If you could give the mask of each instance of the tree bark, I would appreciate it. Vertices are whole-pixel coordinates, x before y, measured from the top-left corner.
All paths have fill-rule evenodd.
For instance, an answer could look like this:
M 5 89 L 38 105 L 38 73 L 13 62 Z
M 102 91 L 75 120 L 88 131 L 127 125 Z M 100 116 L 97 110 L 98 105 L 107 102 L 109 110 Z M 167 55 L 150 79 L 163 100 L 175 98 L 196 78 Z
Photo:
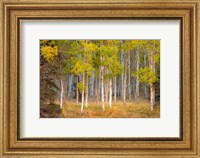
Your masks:
M 62 109 L 63 104 L 63 100 L 64 88 L 63 79 L 60 79 L 60 109 Z
M 112 108 L 112 79 L 109 79 L 109 107 Z
M 121 81 L 121 91 L 120 92 L 121 98 L 123 101 L 124 91 L 124 58 L 123 53 L 121 53 L 121 57 L 122 71 L 123 69 L 121 76 L 122 80 Z
M 66 76 L 64 76 L 63 81 L 63 103 L 65 101 L 65 97 L 67 92 L 66 89 L 66 83 L 67 85 L 66 80 Z
M 150 85 L 150 109 L 152 112 L 155 104 L 155 87 L 153 83 L 151 84 Z
M 117 77 L 115 75 L 114 80 L 114 104 L 116 104 L 117 92 L 117 87 L 116 83 L 117 81 Z
M 94 71 L 92 71 L 91 82 L 91 95 L 92 99 L 94 95 L 94 80 L 95 82 L 94 77 Z
M 144 82 L 144 95 L 146 99 L 148 98 L 147 93 L 147 86 Z M 146 51 L 144 49 L 144 67 L 146 67 Z
M 86 88 L 85 101 L 85 105 L 87 109 L 88 106 L 88 74 L 86 72 Z
M 98 94 L 100 98 L 101 96 L 101 65 L 99 68 L 99 72 L 98 85 Z
M 131 73 L 130 66 L 131 68 L 130 63 L 130 53 L 129 51 L 128 58 L 128 92 L 129 100 L 131 100 Z
M 99 104 L 99 100 L 98 91 L 98 78 L 96 78 L 95 81 L 95 92 L 96 100 L 97 106 Z
M 107 79 L 105 86 L 105 102 L 107 106 L 108 103 L 108 81 Z
M 135 99 L 137 103 L 139 100 L 139 76 L 137 76 L 136 79 L 136 88 Z M 135 61 L 137 61 L 136 70 L 137 72 L 139 70 L 140 60 L 139 52 L 139 48 L 137 48 L 136 53 L 137 60 Z
M 68 74 L 68 91 L 67 95 L 68 99 L 70 99 L 71 87 L 71 77 L 70 76 L 72 75 Z
M 152 84 L 150 84 L 150 109 L 152 112 L 155 104 L 155 86 L 152 82 Z M 150 52 L 149 55 L 149 65 L 150 67 L 153 71 L 155 74 L 155 62 L 153 58 L 154 50 Z
M 79 78 L 77 75 L 76 80 L 76 104 L 78 107 L 79 99 L 79 93 L 78 84 L 79 80 L 78 82 Z
M 81 110 L 81 114 L 83 112 L 84 102 L 84 88 L 83 88 L 82 93 L 82 99 Z M 82 80 L 83 87 L 85 86 L 85 73 L 83 73 Z
M 102 108 L 104 112 L 105 110 L 105 106 L 104 103 L 105 105 L 104 100 L 104 68 L 105 67 L 101 66 L 101 90 L 102 104 Z M 103 60 L 102 56 L 101 58 L 101 62 Z
M 127 58 L 125 55 L 124 69 L 124 80 L 123 84 L 124 82 L 123 89 L 123 103 L 125 106 L 126 102 L 126 93 L 127 83 L 126 84 L 127 77 Z

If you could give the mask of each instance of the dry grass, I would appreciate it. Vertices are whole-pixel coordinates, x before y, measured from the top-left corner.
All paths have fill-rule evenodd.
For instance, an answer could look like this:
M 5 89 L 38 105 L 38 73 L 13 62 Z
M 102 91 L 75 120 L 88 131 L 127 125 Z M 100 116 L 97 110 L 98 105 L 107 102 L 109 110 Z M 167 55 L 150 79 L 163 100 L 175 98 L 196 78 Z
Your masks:
M 111 109 L 110 108 L 108 105 L 105 105 L 105 111 L 102 110 L 101 104 L 100 102 L 98 106 L 96 102 L 89 102 L 88 107 L 84 107 L 84 110 L 82 114 L 80 111 L 81 102 L 77 107 L 75 100 L 71 100 L 70 102 L 65 102 L 62 109 L 62 112 L 59 117 L 64 118 L 159 118 L 160 116 L 160 108 L 159 103 L 156 103 L 156 104 L 153 111 L 151 113 L 149 106 L 149 101 L 144 99 L 142 101 L 141 99 L 138 103 L 131 101 L 133 102 L 127 102 L 126 105 L 122 105 L 124 104 L 120 101 L 116 101 L 118 102 L 114 105 L 114 103 Z

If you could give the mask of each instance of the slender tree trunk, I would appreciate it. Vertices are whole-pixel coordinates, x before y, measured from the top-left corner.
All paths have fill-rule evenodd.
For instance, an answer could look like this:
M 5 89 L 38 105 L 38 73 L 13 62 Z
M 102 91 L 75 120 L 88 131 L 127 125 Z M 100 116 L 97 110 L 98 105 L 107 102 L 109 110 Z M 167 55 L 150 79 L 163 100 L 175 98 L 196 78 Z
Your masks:
M 85 106 L 88 107 L 88 74 L 86 72 L 86 88 L 85 101 Z
M 126 102 L 126 94 L 127 82 L 126 84 L 127 76 L 127 57 L 125 57 L 124 68 L 124 79 L 123 92 L 123 103 L 125 106 Z
M 94 71 L 92 71 L 91 82 L 91 95 L 93 98 L 94 94 L 94 80 L 95 82 L 94 77 Z
M 108 103 L 108 81 L 107 79 L 105 86 L 105 100 L 107 106 Z
M 155 86 L 152 82 L 152 84 L 150 84 L 150 109 L 152 112 L 155 104 Z M 149 65 L 150 67 L 153 71 L 155 74 L 155 62 L 153 58 L 154 50 L 150 52 L 149 55 Z
M 117 97 L 120 97 L 122 95 L 120 93 L 122 89 L 121 86 L 121 82 L 122 84 L 121 80 L 121 76 L 118 76 L 117 79 Z
M 137 76 L 136 79 L 136 88 L 135 99 L 138 103 L 139 99 L 139 76 Z M 139 70 L 140 60 L 139 52 L 139 48 L 137 48 L 136 53 L 137 58 L 136 62 L 137 60 L 136 71 Z
M 82 93 L 82 99 L 81 110 L 81 114 L 83 112 L 84 102 L 84 88 L 83 88 Z M 83 73 L 82 80 L 83 87 L 85 86 L 85 73 Z
M 58 88 L 60 88 L 60 80 L 59 79 L 55 79 L 55 82 Z M 57 98 L 59 101 L 60 97 L 60 91 L 57 91 Z
M 98 85 L 98 94 L 100 98 L 101 96 L 101 65 L 99 68 L 99 72 Z
M 134 61 L 132 65 L 133 67 L 132 66 L 133 72 L 136 72 L 136 68 L 137 62 L 136 56 L 135 53 L 136 55 L 136 50 L 134 50 L 133 61 Z M 134 76 L 132 81 L 133 83 L 132 90 L 134 95 L 134 99 L 135 99 L 136 89 L 136 79 Z
M 131 76 L 130 63 L 130 53 L 129 51 L 128 58 L 128 92 L 129 100 L 131 100 Z
M 147 86 L 144 82 L 144 95 L 146 99 L 148 98 L 147 93 Z M 146 67 L 146 51 L 144 49 L 144 67 Z
M 109 79 L 109 105 L 111 109 L 112 107 L 112 79 Z
M 150 109 L 152 112 L 155 104 L 155 88 L 154 84 L 150 84 Z
M 86 76 L 85 89 L 85 106 L 87 109 L 88 105 L 88 72 L 86 69 Z M 84 50 L 86 54 L 84 63 L 88 63 L 88 51 L 87 53 L 86 48 L 84 48 Z M 87 45 L 89 41 L 89 40 L 85 40 L 86 42 Z
M 101 66 L 101 91 L 102 103 L 102 107 L 103 111 L 105 111 L 104 98 L 104 72 L 103 74 L 104 70 L 103 66 Z M 101 59 L 102 61 L 102 56 Z
M 114 104 L 116 104 L 116 100 L 117 96 L 116 97 L 117 93 L 117 84 L 116 86 L 117 81 L 117 77 L 115 75 L 114 80 Z
M 68 95 L 68 89 L 67 91 L 68 85 L 68 81 L 67 74 L 64 79 L 65 80 L 64 83 L 64 95 L 65 101 Z
M 78 84 L 79 80 L 78 82 L 79 78 L 77 75 L 76 80 L 76 104 L 78 107 L 79 99 L 79 93 Z
M 98 91 L 98 78 L 96 78 L 95 81 L 95 93 L 97 105 L 99 104 L 99 100 Z
M 109 82 L 108 78 L 105 82 L 105 102 L 107 106 L 108 104 L 108 100 L 109 86 Z M 106 70 L 106 74 L 108 74 L 108 70 Z
M 121 84 L 121 90 L 120 95 L 121 93 L 121 98 L 123 101 L 124 97 L 124 57 L 122 52 L 121 55 L 121 59 L 122 69 L 123 70 L 122 73 L 121 79 L 122 77 Z
M 64 89 L 63 79 L 60 79 L 60 109 L 62 109 L 63 103 Z
M 67 93 L 68 97 L 67 95 L 68 99 L 70 98 L 71 88 L 71 76 L 70 78 L 71 75 L 69 73 L 68 78 L 68 95 Z
M 66 91 L 65 86 L 66 88 L 66 77 L 64 75 L 63 80 L 63 104 L 65 101 Z
M 67 77 L 65 75 L 64 82 L 64 95 L 63 99 L 66 103 L 67 101 Z
M 72 90 L 73 80 L 73 74 L 69 75 L 69 85 L 68 98 L 71 99 Z

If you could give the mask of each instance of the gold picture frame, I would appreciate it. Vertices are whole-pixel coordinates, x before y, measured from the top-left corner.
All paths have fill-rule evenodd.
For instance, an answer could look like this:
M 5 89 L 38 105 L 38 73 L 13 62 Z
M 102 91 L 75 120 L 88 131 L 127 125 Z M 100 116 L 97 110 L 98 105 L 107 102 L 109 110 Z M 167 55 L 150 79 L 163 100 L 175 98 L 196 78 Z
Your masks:
M 112 0 L 103 1 L 93 0 L 77 1 L 79 0 L 70 1 L 65 0 L 57 1 L 51 0 L 47 1 L 43 0 L 39 1 L 27 0 L 22 1 L 14 0 L 4 0 L 0 2 L 1 6 L 1 22 L 0 26 L 2 34 L 0 40 L 0 64 L 0 128 L 1 140 L 0 157 L 92 157 L 200 157 L 200 128 L 199 106 L 200 100 L 199 95 L 200 51 L 200 31 L 199 33 L 200 24 L 199 20 L 200 16 L 200 5 L 199 0 L 184 1 L 180 0 L 165 1 L 161 0 L 156 1 L 150 0 L 129 0 L 125 1 L 119 0 L 114 1 Z M 180 135 L 182 136 L 177 139 L 168 138 L 150 139 L 146 138 L 130 139 L 120 138 L 110 139 L 104 138 L 92 139 L 88 138 L 50 139 L 45 138 L 37 139 L 23 139 L 19 138 L 19 61 L 20 38 L 19 36 L 20 20 L 27 19 L 66 19 L 121 19 L 125 18 L 129 19 L 133 18 L 154 19 L 171 19 L 176 18 L 181 20 L 181 67 L 182 73 L 181 77 L 182 105 L 181 112 L 182 116 L 180 121 L 182 128 Z

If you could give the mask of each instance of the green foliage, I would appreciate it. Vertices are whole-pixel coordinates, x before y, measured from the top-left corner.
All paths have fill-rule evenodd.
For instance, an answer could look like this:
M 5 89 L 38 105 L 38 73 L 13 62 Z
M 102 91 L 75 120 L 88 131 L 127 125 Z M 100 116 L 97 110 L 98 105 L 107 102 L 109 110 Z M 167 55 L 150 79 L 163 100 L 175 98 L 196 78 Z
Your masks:
M 159 63 L 160 61 L 160 53 L 155 54 L 153 56 L 153 60 L 154 58 L 155 63 Z
M 97 48 L 95 44 L 91 42 L 90 43 L 86 40 L 81 40 L 80 43 L 84 50 L 84 54 L 85 56 L 89 53 L 95 52 Z
M 143 68 L 141 68 L 137 71 L 133 73 L 132 72 L 132 76 L 137 77 L 139 77 L 139 81 L 145 83 L 149 85 L 153 83 L 157 83 L 155 82 L 159 81 L 156 75 L 151 68 L 147 67 Z
M 70 56 L 68 63 L 70 63 L 71 67 L 71 73 L 78 75 L 84 74 L 85 72 L 89 75 L 91 75 L 91 72 L 94 70 L 93 65 L 93 52 L 95 52 L 97 48 L 95 44 L 89 41 L 85 40 L 81 40 L 79 41 L 73 41 L 70 46 L 70 49 L 65 53 L 68 53 Z
M 104 45 L 100 45 L 98 51 L 99 55 L 100 56 L 98 57 L 102 59 L 99 64 L 102 66 L 104 66 L 105 70 L 109 71 L 106 73 L 105 78 L 112 78 L 117 75 L 121 74 L 122 70 L 122 67 L 118 59 L 118 47 L 119 41 L 115 40 L 110 40 L 108 41 L 104 41 Z
M 153 51 L 157 53 L 161 52 L 160 51 L 160 40 L 147 40 L 144 46 L 145 46 L 145 47 L 148 52 Z
M 77 75 L 82 74 L 85 72 L 85 66 L 83 61 L 81 60 L 76 60 L 76 62 L 74 62 L 73 67 L 71 71 L 73 73 Z
M 76 85 L 78 86 L 78 90 L 82 92 L 84 89 L 85 91 L 85 87 L 82 82 L 80 82 Z
M 134 42 L 131 40 L 126 40 L 128 41 L 124 41 L 122 45 L 122 50 L 124 53 L 128 53 L 136 47 L 136 42 Z

